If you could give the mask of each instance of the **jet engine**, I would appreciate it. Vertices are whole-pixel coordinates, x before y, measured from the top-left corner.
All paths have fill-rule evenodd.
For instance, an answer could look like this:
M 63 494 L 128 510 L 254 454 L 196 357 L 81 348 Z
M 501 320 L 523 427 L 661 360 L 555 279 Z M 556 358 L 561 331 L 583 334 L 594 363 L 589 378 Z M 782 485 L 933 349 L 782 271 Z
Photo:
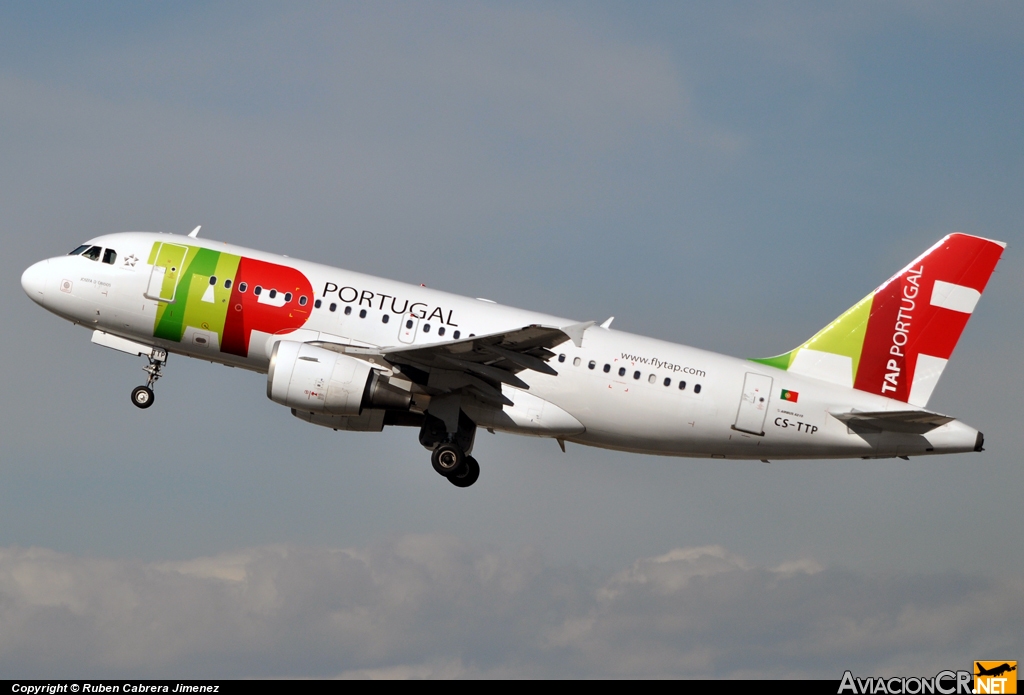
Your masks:
M 295 341 L 280 341 L 275 346 L 270 359 L 267 387 L 268 397 L 275 402 L 300 411 L 346 416 L 356 416 L 365 408 L 408 410 L 411 404 L 411 393 L 388 383 L 387 377 L 365 362 L 331 350 Z

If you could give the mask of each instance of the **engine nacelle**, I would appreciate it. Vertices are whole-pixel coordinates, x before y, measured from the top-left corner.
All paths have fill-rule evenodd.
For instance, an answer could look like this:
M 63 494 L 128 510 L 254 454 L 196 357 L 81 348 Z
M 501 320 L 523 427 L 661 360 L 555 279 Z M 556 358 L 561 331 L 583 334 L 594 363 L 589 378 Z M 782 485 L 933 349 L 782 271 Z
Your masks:
M 275 402 L 300 411 L 345 416 L 357 416 L 364 407 L 408 410 L 411 403 L 411 394 L 392 385 L 368 363 L 334 351 L 295 341 L 280 341 L 275 346 L 270 359 L 267 390 L 268 397 Z

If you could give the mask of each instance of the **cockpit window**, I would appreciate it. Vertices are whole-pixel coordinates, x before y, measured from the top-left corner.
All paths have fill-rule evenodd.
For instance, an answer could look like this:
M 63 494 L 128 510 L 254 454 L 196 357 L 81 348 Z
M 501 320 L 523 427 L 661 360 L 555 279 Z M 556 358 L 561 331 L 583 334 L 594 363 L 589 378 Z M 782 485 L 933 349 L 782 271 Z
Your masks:
M 90 246 L 82 255 L 86 258 L 94 261 L 99 260 L 102 251 L 101 247 L 97 246 Z
M 117 258 L 117 252 L 114 250 L 109 248 L 104 250 L 102 262 L 106 264 L 114 265 Z
M 80 254 L 91 246 L 87 244 L 83 244 L 72 251 L 68 255 L 72 256 Z

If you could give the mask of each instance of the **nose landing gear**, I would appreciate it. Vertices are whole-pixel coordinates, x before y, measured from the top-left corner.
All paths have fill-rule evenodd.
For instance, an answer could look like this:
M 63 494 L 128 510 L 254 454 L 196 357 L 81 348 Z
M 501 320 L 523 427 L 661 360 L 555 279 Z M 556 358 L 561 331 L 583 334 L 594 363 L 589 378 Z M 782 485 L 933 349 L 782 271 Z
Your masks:
M 155 397 L 153 390 L 154 383 L 162 376 L 161 371 L 167 360 L 167 352 L 155 347 L 150 355 L 146 355 L 149 363 L 143 369 L 149 376 L 146 386 L 137 386 L 131 393 L 131 403 L 142 410 L 148 408 L 153 404 Z
M 131 401 L 137 408 L 144 409 L 149 407 L 152 405 L 154 398 L 153 390 L 147 386 L 138 386 L 131 392 Z

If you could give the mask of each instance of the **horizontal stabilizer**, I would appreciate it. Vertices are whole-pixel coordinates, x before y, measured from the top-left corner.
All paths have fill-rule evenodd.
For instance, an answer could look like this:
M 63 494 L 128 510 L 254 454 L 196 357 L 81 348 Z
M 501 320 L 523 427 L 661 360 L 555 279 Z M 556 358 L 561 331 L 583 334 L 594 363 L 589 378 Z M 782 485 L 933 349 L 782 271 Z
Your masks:
M 856 430 L 861 428 L 915 434 L 924 434 L 956 419 L 936 413 L 918 410 L 901 411 L 830 413 L 833 417 L 843 422 L 852 429 Z

